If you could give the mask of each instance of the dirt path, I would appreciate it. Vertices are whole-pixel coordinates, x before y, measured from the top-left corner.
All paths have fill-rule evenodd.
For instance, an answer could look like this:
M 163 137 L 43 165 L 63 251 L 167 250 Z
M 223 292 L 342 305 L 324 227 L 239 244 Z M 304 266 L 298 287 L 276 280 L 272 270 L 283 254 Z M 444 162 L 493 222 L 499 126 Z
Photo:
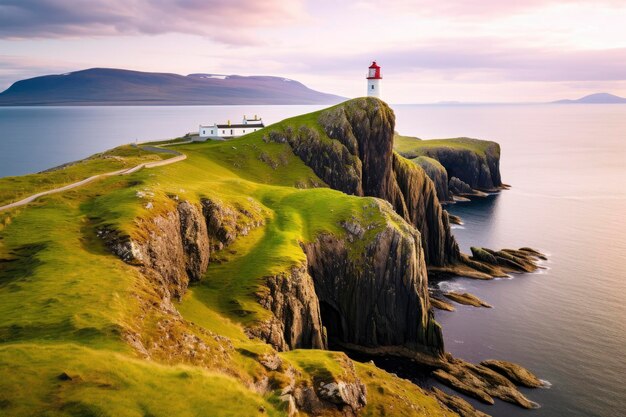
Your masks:
M 152 168 L 166 165 L 178 162 L 187 159 L 186 155 L 177 151 L 163 148 L 162 146 L 177 145 L 192 142 L 180 142 L 173 144 L 169 144 L 158 146 L 143 146 L 139 145 L 142 149 L 147 151 L 174 154 L 174 157 L 168 159 L 152 162 L 143 163 L 131 168 L 124 169 L 95 175 L 74 183 L 69 184 L 61 187 L 41 192 L 30 196 L 18 201 L 0 207 L 0 211 L 6 210 L 25 205 L 30 203 L 40 197 L 73 189 L 89 183 L 101 178 L 119 175 L 127 175 L 138 171 L 144 168 Z

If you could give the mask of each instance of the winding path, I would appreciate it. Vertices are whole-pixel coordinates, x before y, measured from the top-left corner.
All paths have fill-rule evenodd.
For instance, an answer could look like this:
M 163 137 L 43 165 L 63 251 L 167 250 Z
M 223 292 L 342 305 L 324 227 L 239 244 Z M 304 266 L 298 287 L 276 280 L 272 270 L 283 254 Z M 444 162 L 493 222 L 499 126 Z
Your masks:
M 0 207 L 0 211 L 6 210 L 25 205 L 30 203 L 40 197 L 61 192 L 82 186 L 98 179 L 118 175 L 127 175 L 138 171 L 144 168 L 152 168 L 167 165 L 184 160 L 188 157 L 184 153 L 169 149 L 163 148 L 166 146 L 178 145 L 192 142 L 190 139 L 189 141 L 179 142 L 155 146 L 140 146 L 143 150 L 160 153 L 167 153 L 177 155 L 171 158 L 163 160 L 143 163 L 133 167 L 105 173 L 94 175 L 77 182 L 53 189 L 34 194 L 23 199 Z

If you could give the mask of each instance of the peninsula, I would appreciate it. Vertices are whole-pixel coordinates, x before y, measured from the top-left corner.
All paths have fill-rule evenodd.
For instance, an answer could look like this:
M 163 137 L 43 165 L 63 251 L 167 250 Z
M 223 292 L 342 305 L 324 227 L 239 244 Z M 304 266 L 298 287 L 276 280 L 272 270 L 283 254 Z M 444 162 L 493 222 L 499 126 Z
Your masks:
M 463 399 L 440 390 L 427 391 L 370 363 L 354 362 L 346 353 L 399 356 L 432 367 L 434 377 L 458 392 L 492 405 L 496 398 L 530 409 L 536 405 L 516 388 L 536 385 L 537 377 L 523 368 L 497 358 L 476 365 L 446 354 L 441 327 L 434 318 L 428 285 L 431 274 L 461 274 L 482 279 L 535 269 L 541 254 L 530 249 L 500 250 L 473 247 L 471 256 L 461 253 L 450 228 L 448 215 L 438 199 L 442 192 L 454 197 L 452 176 L 474 191 L 501 189 L 498 144 L 463 139 L 431 145 L 413 138 L 394 145 L 395 114 L 383 101 L 373 97 L 351 100 L 324 110 L 292 118 L 232 140 L 169 144 L 181 157 L 170 158 L 147 147 L 122 147 L 45 173 L 0 179 L 0 206 L 46 191 L 45 179 L 70 171 L 75 181 L 121 169 L 125 175 L 106 175 L 63 192 L 46 194 L 23 205 L 0 211 L 0 367 L 10 370 L 0 382 L 0 410 L 10 415 L 198 415 L 211 409 L 211 415 L 308 415 L 485 416 Z

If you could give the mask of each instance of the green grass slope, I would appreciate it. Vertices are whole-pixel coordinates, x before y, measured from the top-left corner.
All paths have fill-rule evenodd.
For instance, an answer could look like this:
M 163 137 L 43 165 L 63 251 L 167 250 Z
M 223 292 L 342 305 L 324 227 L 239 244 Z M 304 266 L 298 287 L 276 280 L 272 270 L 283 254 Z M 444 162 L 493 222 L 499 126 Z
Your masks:
M 156 153 L 143 150 L 138 147 L 128 145 L 116 148 L 109 151 L 97 154 L 83 160 L 68 164 L 40 173 L 0 178 L 0 206 L 14 202 L 36 193 L 56 188 L 85 179 L 91 176 L 108 172 L 131 168 L 142 163 L 167 159 L 175 155 L 167 153 Z
M 394 134 L 394 149 L 403 156 L 410 159 L 426 155 L 425 150 L 436 148 L 463 149 L 472 151 L 483 156 L 491 142 L 477 139 L 465 138 L 436 139 L 422 140 L 415 137 Z
M 274 352 L 270 346 L 246 336 L 244 326 L 268 315 L 254 298 L 264 276 L 286 270 L 304 259 L 299 243 L 312 240 L 321 232 L 344 233 L 339 222 L 357 217 L 379 225 L 392 221 L 379 212 L 375 199 L 354 197 L 328 189 L 285 143 L 265 143 L 262 131 L 226 142 L 193 143 L 174 147 L 189 157 L 184 161 L 119 177 L 106 178 L 66 192 L 44 197 L 24 207 L 0 213 L 0 415 L 85 416 L 218 416 L 287 415 L 287 406 L 277 399 L 285 376 L 280 371 L 270 372 L 259 363 L 258 357 Z M 108 252 L 96 232 L 105 224 L 140 240 L 150 233 L 147 220 L 173 209 L 178 201 L 198 202 L 205 197 L 249 210 L 264 219 L 264 225 L 218 253 L 202 281 L 191 287 L 181 302 L 175 305 L 182 318 L 159 306 L 159 289 L 135 268 Z M 43 188 L 163 156 L 121 147 L 60 170 L 23 177 L 1 179 L 0 201 L 7 202 Z M 357 365 L 357 371 L 372 392 L 364 415 L 449 415 L 419 389 L 369 365 Z M 343 360 L 334 353 L 313 350 L 282 353 L 283 360 L 305 376 L 324 369 L 340 371 Z M 133 345 L 132 334 L 159 348 L 150 359 Z M 183 354 L 191 337 L 203 350 L 197 357 Z M 264 395 L 254 388 L 269 377 L 271 390 Z M 300 122 L 314 125 L 317 115 L 304 115 Z M 159 326 L 166 321 L 171 329 L 165 338 Z M 367 233 L 376 234 L 376 226 Z

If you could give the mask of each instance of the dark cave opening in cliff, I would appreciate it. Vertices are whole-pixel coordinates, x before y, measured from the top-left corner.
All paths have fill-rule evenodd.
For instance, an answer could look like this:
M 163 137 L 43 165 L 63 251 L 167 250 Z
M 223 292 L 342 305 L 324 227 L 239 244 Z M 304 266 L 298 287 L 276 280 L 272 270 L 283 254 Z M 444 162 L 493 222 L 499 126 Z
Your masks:
M 337 309 L 328 303 L 320 300 L 320 312 L 322 323 L 326 330 L 329 348 L 344 339 L 344 334 L 341 317 Z

